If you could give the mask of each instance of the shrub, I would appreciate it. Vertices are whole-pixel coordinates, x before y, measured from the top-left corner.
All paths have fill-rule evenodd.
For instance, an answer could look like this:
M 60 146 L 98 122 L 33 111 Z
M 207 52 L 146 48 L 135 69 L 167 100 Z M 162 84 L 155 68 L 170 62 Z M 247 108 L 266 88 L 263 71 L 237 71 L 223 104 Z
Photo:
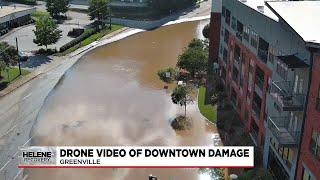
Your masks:
M 48 49 L 40 48 L 36 53 L 36 54 L 41 55 L 51 55 L 57 52 L 57 50 L 55 49 Z
M 174 68 L 170 67 L 169 68 L 163 69 L 158 71 L 158 75 L 161 80 L 167 83 L 172 83 L 170 82 L 174 81 L 177 76 L 177 72 Z
M 78 44 L 85 39 L 89 37 L 98 31 L 95 29 L 93 29 L 89 28 L 91 29 L 86 29 L 80 36 L 71 41 L 67 43 L 61 47 L 60 48 L 60 52 L 62 52 L 76 45 L 77 44 Z

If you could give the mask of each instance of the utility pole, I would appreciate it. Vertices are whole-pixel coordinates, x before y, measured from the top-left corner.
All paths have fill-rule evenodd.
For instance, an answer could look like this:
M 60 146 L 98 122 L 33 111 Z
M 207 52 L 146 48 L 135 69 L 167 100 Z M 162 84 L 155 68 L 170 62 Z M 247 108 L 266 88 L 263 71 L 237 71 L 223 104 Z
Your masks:
M 21 71 L 21 67 L 20 58 L 18 46 L 18 40 L 16 36 L 16 48 L 18 55 L 18 59 L 19 73 L 20 77 L 22 75 Z

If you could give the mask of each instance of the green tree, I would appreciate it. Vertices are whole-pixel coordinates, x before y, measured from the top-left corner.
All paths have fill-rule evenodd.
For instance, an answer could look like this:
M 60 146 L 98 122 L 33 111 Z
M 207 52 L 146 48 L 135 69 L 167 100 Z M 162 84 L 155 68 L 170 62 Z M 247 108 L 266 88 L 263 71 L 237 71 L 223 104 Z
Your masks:
M 10 45 L 6 42 L 0 42 L 0 61 L 3 61 L 7 66 L 12 65 L 16 65 L 18 62 L 19 56 L 17 51 L 15 47 Z
M 177 65 L 180 69 L 184 69 L 190 72 L 192 76 L 193 78 L 196 72 L 197 73 L 202 72 L 207 70 L 208 61 L 208 57 L 207 52 L 202 49 L 198 48 L 187 48 L 180 56 L 179 54 Z
M 170 83 L 176 79 L 178 72 L 176 71 L 177 70 L 171 67 L 168 68 L 164 69 L 158 71 L 158 75 L 161 80 L 167 83 Z
M 208 24 L 203 28 L 202 32 L 203 36 L 208 39 L 209 38 L 210 30 L 210 24 Z
M 188 46 L 188 48 L 196 48 L 202 50 L 206 47 L 205 46 L 204 42 L 200 39 L 195 38 L 193 39 L 192 39 Z
M 95 19 L 99 21 L 106 19 L 110 16 L 110 7 L 109 9 L 108 5 L 110 1 L 111 0 L 90 0 L 89 5 L 89 10 L 88 8 L 90 19 L 93 20 Z
M 273 175 L 272 177 L 271 173 L 266 170 L 262 168 L 255 168 L 250 170 L 249 170 L 245 172 L 238 177 L 238 180 L 273 180 Z
M 69 7 L 69 0 L 47 0 L 46 5 L 47 10 L 53 18 L 54 17 L 55 17 L 61 14 L 62 13 L 66 13 L 68 11 Z
M 184 115 L 186 118 L 186 108 L 188 103 L 192 102 L 192 97 L 190 95 L 191 91 L 188 87 L 184 86 L 177 86 L 173 91 L 171 95 L 172 102 L 175 104 L 179 104 L 180 106 L 184 106 L 185 108 L 185 115 Z
M 33 41 L 39 46 L 43 46 L 43 44 L 46 48 L 47 50 L 47 46 L 55 43 L 60 39 L 62 31 L 58 29 L 58 27 L 56 23 L 49 17 L 48 17 L 45 16 L 38 19 L 35 24 L 36 28 L 37 29 L 33 30 L 34 33 L 36 38 Z

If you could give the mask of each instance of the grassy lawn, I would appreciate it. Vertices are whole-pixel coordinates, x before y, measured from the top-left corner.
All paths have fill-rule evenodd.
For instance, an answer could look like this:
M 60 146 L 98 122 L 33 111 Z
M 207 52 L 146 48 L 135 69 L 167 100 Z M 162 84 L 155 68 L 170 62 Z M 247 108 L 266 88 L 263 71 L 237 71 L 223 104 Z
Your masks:
M 210 121 L 214 123 L 216 123 L 217 117 L 217 112 L 216 107 L 211 105 L 211 104 L 206 105 L 204 104 L 205 100 L 205 94 L 206 90 L 204 86 L 203 88 L 202 85 L 199 89 L 198 102 L 198 106 L 202 115 L 204 116 Z
M 101 31 L 94 34 L 85 39 L 79 43 L 63 52 L 62 55 L 65 55 L 70 53 L 76 50 L 77 49 L 90 44 L 95 41 L 96 41 L 100 39 L 106 35 L 110 33 L 120 29 L 124 27 L 125 26 L 117 25 L 112 25 L 111 31 L 109 28 L 108 28 L 101 30 Z
M 2 81 L 1 79 L 0 82 L 7 82 L 9 83 L 19 78 L 19 69 L 14 67 L 10 67 L 12 68 L 9 68 L 8 74 L 6 70 L 5 71 L 1 71 L 1 77 L 3 77 Z M 21 72 L 22 70 L 22 75 L 27 75 L 25 74 L 31 73 L 29 71 L 25 70 L 22 69 Z

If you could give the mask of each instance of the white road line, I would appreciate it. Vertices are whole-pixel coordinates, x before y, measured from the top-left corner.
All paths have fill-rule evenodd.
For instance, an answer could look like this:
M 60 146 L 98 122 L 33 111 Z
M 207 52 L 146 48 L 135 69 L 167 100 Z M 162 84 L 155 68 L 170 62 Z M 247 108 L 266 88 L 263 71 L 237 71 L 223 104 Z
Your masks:
M 23 171 L 21 168 L 13 179 L 14 180 L 18 179 L 17 178 Z

